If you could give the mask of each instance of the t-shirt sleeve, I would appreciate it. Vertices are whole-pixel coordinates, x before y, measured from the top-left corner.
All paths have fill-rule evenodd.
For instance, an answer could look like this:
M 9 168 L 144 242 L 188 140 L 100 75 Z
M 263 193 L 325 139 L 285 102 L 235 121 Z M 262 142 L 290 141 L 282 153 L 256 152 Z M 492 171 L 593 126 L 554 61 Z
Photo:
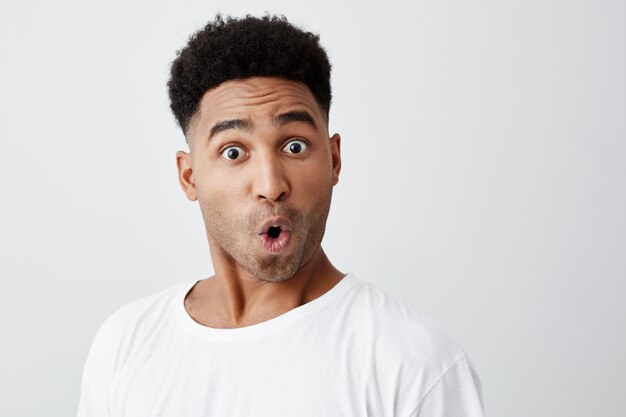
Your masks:
M 465 356 L 453 364 L 426 394 L 421 402 L 409 417 L 484 417 L 484 412 L 481 382 L 470 360 Z
M 111 415 L 109 400 L 114 377 L 117 354 L 120 347 L 121 336 L 127 319 L 124 313 L 129 308 L 122 308 L 110 316 L 100 327 L 93 341 L 83 368 L 80 396 L 77 417 L 107 417 Z
M 83 375 L 81 386 L 81 393 L 78 408 L 77 417 L 109 417 L 110 415 L 108 405 L 102 395 L 91 380 L 88 375 L 84 374 Z

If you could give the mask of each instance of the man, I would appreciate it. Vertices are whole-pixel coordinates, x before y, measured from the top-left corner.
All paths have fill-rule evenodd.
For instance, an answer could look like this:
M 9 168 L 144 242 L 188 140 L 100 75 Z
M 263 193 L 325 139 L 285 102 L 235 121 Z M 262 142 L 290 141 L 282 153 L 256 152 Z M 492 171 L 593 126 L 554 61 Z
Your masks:
M 280 17 L 217 18 L 195 34 L 174 61 L 168 86 L 173 111 L 185 135 L 190 151 L 176 153 L 179 181 L 188 199 L 199 203 L 205 225 L 215 275 L 203 280 L 186 282 L 120 308 L 100 327 L 85 365 L 78 416 L 269 416 L 483 416 L 480 383 L 464 350 L 429 318 L 417 313 L 373 285 L 335 269 L 321 247 L 333 189 L 338 182 L 341 166 L 339 134 L 328 135 L 328 121 L 331 98 L 329 61 L 316 36 L 296 28 Z

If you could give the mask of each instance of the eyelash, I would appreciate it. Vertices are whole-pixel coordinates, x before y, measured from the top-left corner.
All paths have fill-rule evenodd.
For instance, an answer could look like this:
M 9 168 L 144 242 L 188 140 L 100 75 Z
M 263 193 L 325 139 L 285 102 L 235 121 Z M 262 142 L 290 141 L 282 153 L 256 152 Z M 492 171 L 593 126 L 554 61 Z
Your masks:
M 228 161 L 235 162 L 242 158 L 232 159 L 227 158 L 223 155 L 225 151 L 231 148 L 238 148 L 242 150 L 245 156 L 247 153 L 243 145 L 237 143 L 233 143 L 225 146 L 220 149 L 219 154 L 221 156 Z M 306 146 L 302 152 L 295 154 L 286 152 L 291 155 L 299 155 L 303 152 L 309 149 L 311 145 L 309 141 L 303 138 L 295 137 L 297 138 L 291 138 L 287 141 L 284 144 L 281 148 L 281 150 L 283 149 L 292 142 L 299 141 L 297 142 L 301 142 Z
M 231 148 L 238 148 L 242 150 L 244 155 L 248 154 L 245 150 L 245 148 L 242 144 L 238 143 L 230 143 L 220 148 L 218 152 L 218 157 L 220 157 L 227 160 L 232 162 L 236 162 L 238 160 L 231 160 L 225 157 L 224 155 L 225 151 Z
M 298 155 L 307 150 L 310 148 L 310 143 L 306 140 L 302 138 L 291 138 L 293 139 L 288 140 L 281 149 L 281 150 L 287 147 L 290 143 L 295 142 L 302 142 L 304 145 L 304 150 L 303 150 L 299 153 L 295 154 L 289 153 L 292 155 Z

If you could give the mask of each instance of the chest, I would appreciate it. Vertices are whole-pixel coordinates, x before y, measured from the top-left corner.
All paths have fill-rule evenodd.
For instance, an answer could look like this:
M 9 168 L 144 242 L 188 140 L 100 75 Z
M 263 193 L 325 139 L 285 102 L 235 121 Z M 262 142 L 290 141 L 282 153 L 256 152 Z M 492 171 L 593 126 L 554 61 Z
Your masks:
M 397 392 L 402 388 L 397 385 L 398 378 L 393 367 L 377 366 L 369 351 L 351 343 L 318 342 L 319 338 L 303 338 L 282 340 L 278 338 L 263 343 L 253 342 L 234 345 L 214 345 L 210 348 L 196 343 L 171 343 L 145 352 L 128 361 L 116 379 L 112 395 L 112 415 L 118 417 L 199 416 L 398 416 Z

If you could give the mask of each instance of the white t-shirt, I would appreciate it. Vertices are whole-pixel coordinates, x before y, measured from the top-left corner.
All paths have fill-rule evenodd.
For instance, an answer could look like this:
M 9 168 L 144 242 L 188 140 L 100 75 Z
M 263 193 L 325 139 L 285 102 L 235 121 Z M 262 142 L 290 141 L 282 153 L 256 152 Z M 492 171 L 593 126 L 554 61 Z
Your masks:
M 122 307 L 103 323 L 93 343 L 84 368 L 78 417 L 180 417 L 195 416 L 238 417 L 378 416 L 393 417 L 483 417 L 481 384 L 468 357 L 461 347 L 431 319 L 413 310 L 372 284 L 349 274 L 324 295 L 270 320 L 246 327 L 227 329 L 210 328 L 195 322 L 184 309 L 184 298 L 196 281 L 175 286 Z

